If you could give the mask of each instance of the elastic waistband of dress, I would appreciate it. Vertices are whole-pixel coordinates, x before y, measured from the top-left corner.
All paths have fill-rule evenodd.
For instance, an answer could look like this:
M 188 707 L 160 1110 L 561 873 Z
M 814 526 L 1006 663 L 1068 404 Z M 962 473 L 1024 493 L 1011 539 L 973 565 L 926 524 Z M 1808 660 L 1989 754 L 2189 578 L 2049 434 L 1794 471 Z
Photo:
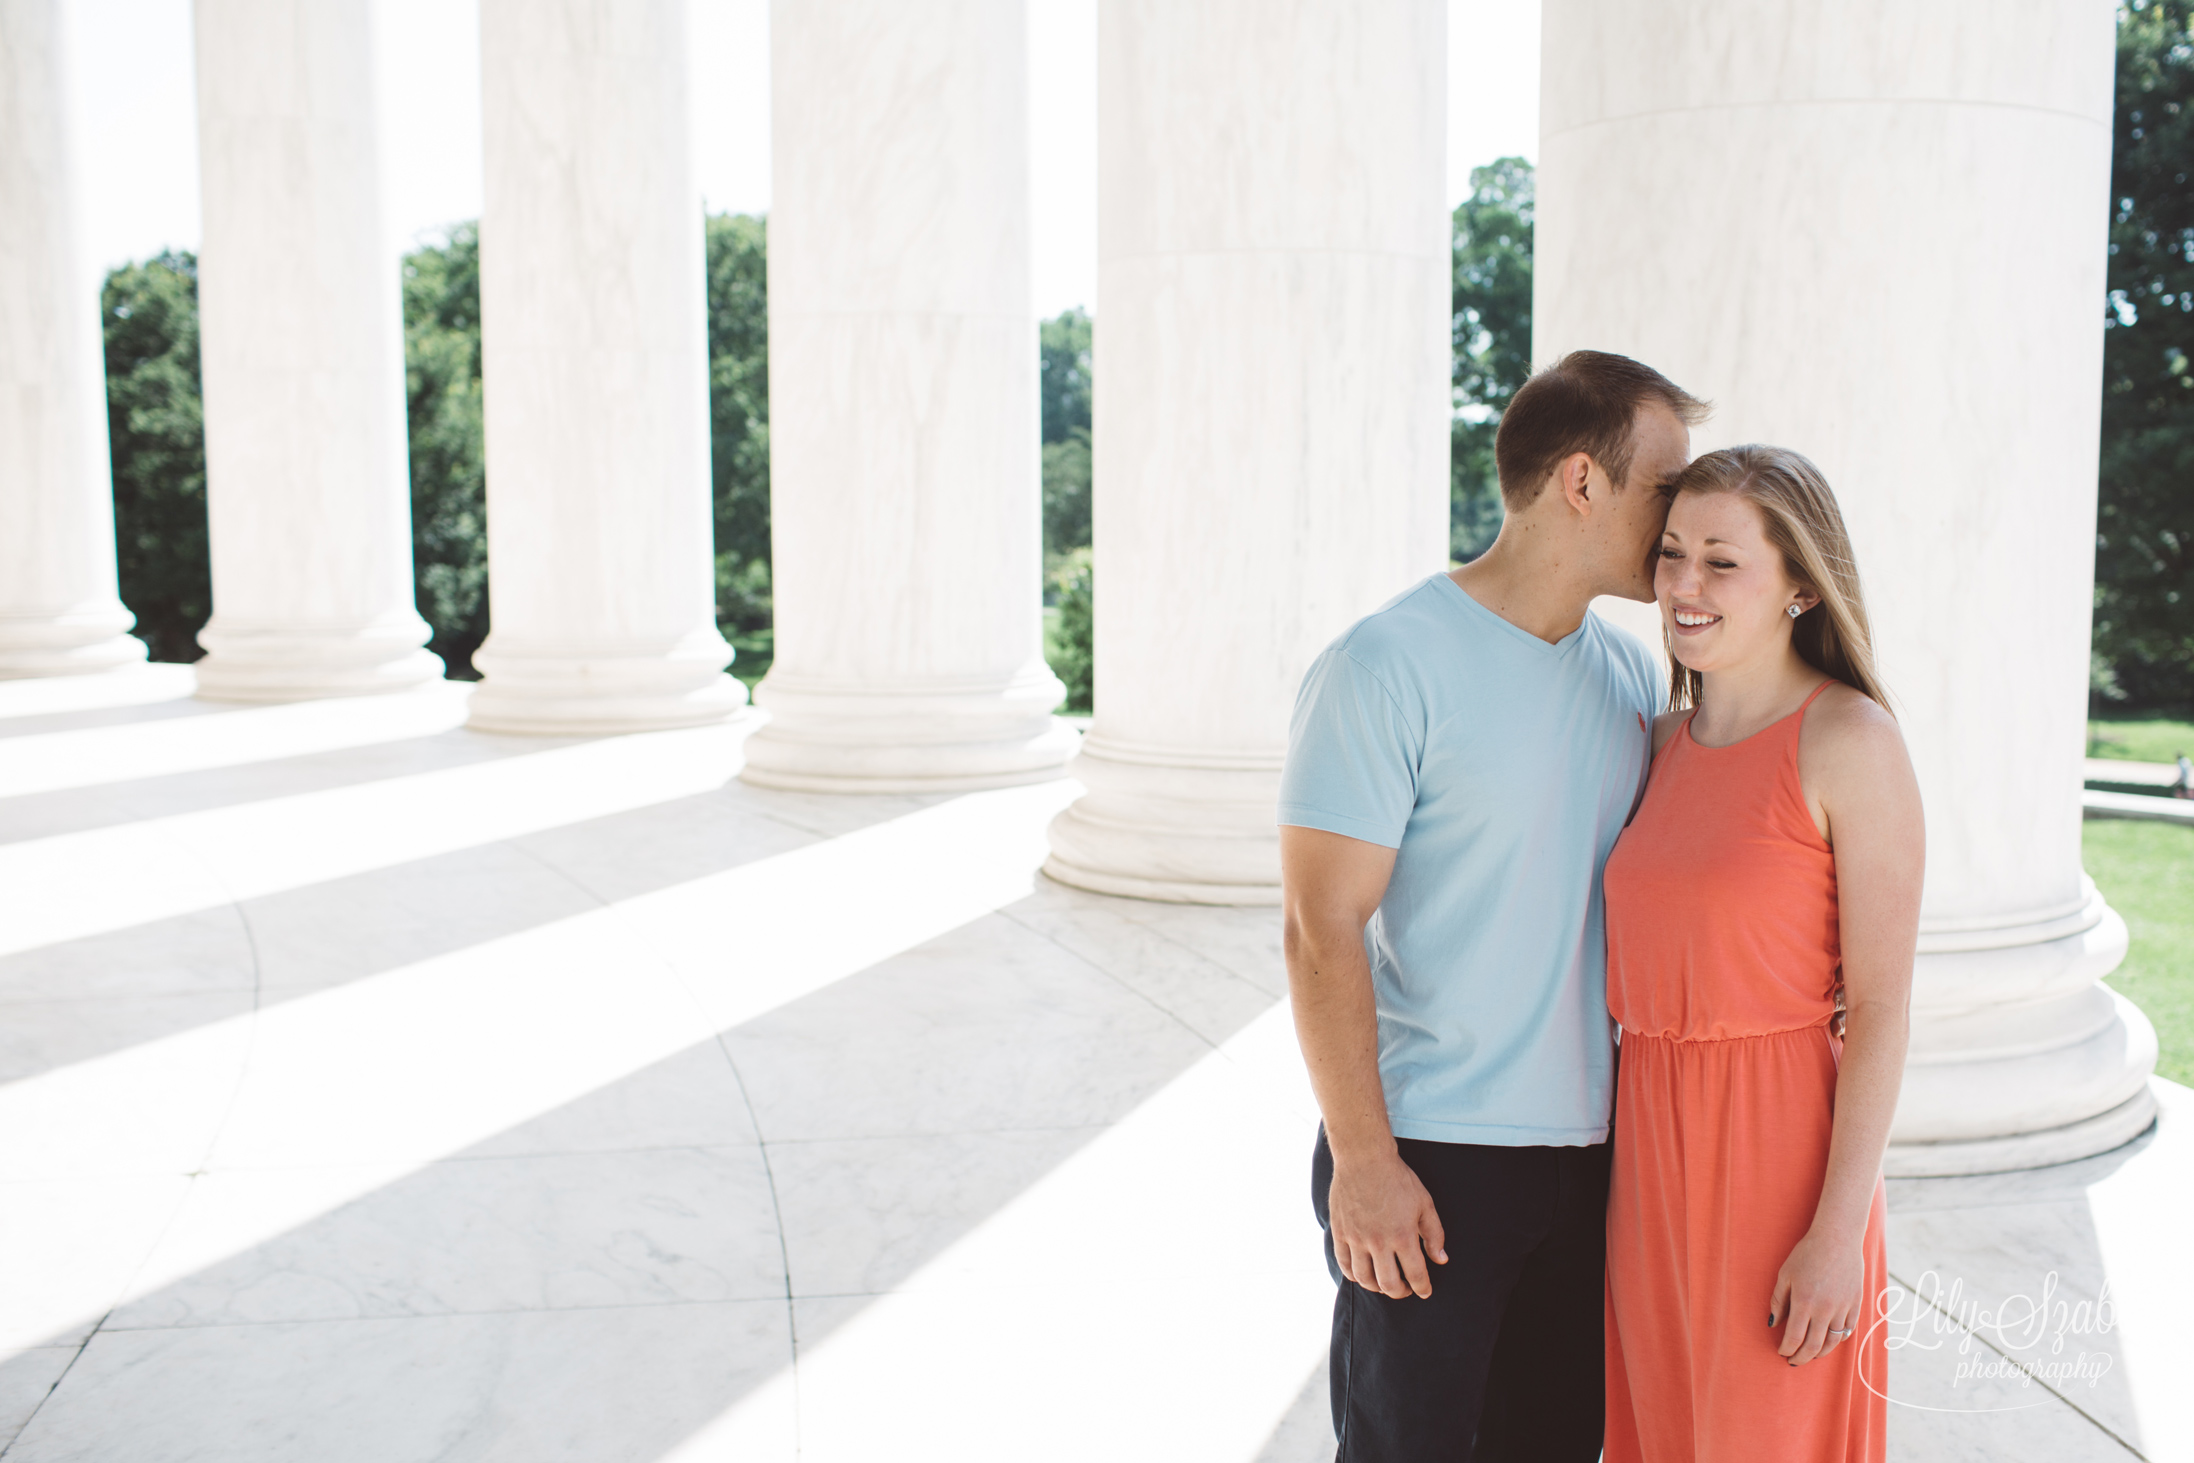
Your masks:
M 1722 1037 L 1685 1037 L 1665 1036 L 1641 1031 L 1625 1026 L 1621 1027 L 1622 1041 L 1626 1044 L 1633 1040 L 1656 1042 L 1671 1045 L 1713 1045 L 1738 1041 L 1759 1040 L 1822 1031 L 1829 1027 L 1835 1018 L 1832 1012 L 1820 1020 L 1805 1025 L 1762 1032 L 1740 1033 Z

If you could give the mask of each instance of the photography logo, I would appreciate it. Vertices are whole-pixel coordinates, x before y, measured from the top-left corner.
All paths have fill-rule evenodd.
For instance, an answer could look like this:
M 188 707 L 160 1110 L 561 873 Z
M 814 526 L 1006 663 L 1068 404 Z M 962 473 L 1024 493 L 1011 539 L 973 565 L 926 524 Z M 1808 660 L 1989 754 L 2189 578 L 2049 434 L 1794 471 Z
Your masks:
M 1950 1366 L 1930 1366 L 1929 1401 L 1876 1393 L 1896 1405 L 1934 1411 L 2008 1411 L 2049 1404 L 2053 1393 L 2070 1396 L 2096 1387 L 2113 1368 L 2114 1356 L 2101 1341 L 2115 1331 L 2115 1314 L 2107 1280 L 2093 1299 L 2064 1295 L 2057 1271 L 2047 1272 L 2034 1292 L 2012 1292 L 1990 1303 L 1969 1293 L 1962 1279 L 1946 1284 L 1930 1269 L 1908 1290 L 1896 1283 L 1885 1286 L 1877 1301 L 1872 1329 L 1882 1334 L 1889 1353 L 1942 1353 Z M 2023 1400 L 2003 1401 L 2007 1391 Z

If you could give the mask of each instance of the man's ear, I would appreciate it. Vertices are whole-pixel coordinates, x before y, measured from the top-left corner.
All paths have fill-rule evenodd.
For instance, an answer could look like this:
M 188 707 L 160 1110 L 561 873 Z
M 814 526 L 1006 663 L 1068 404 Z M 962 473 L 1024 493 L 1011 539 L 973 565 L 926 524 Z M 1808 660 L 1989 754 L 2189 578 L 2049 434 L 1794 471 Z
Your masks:
M 1593 484 L 1594 460 L 1585 452 L 1575 452 L 1561 460 L 1556 469 L 1555 486 L 1572 509 L 1581 516 L 1588 516 L 1606 494 L 1606 478 L 1602 477 L 1597 487 Z

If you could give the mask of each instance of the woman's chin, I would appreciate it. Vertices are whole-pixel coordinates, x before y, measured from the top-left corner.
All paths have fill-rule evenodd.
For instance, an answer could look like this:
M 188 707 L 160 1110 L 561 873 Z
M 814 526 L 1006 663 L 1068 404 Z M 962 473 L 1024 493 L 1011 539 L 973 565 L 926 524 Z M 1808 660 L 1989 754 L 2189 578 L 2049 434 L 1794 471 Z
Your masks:
M 1672 656 L 1676 663 L 1686 669 L 1703 674 L 1711 668 L 1712 654 L 1685 653 L 1687 648 L 1682 640 L 1677 640 L 1672 648 Z

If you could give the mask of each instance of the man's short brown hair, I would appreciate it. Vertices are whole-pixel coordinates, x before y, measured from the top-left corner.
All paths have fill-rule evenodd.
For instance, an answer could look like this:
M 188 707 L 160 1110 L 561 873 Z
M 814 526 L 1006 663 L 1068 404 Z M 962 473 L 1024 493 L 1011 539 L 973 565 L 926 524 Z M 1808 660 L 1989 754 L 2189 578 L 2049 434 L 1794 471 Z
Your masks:
M 1627 485 L 1637 411 L 1650 404 L 1665 406 L 1689 427 L 1705 419 L 1711 407 L 1646 365 L 1621 355 L 1578 349 L 1532 376 L 1516 393 L 1503 414 L 1495 444 L 1496 465 L 1505 507 L 1513 513 L 1527 508 L 1538 498 L 1548 476 L 1562 460 L 1580 451 L 1590 456 L 1618 486 Z

